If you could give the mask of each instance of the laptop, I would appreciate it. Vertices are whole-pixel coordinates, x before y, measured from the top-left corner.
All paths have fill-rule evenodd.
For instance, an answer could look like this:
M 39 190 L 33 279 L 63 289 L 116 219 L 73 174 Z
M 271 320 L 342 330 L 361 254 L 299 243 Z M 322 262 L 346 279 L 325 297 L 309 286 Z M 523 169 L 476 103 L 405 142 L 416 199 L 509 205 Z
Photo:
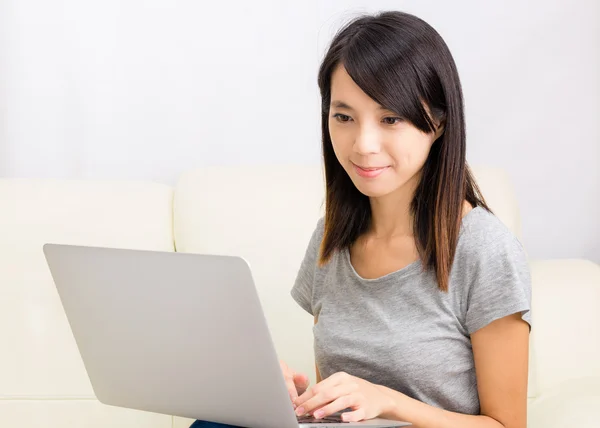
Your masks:
M 297 418 L 291 404 L 279 363 L 248 263 L 242 257 L 50 244 L 45 244 L 43 250 L 53 279 L 94 392 L 100 402 L 109 405 L 246 427 L 266 428 L 333 427 L 364 425 L 375 427 L 396 427 L 410 425 L 404 422 L 376 419 L 354 423 L 343 423 L 337 414 L 320 421 L 309 417 Z

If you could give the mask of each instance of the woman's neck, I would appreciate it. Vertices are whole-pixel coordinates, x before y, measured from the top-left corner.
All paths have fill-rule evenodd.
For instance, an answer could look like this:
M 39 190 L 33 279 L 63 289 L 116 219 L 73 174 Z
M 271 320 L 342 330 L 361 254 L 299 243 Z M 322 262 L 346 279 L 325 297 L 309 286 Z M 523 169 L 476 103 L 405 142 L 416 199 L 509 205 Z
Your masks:
M 411 212 L 411 204 L 413 199 L 414 193 L 419 181 L 419 177 L 415 175 L 402 186 L 391 193 L 381 197 L 374 198 L 370 198 L 372 220 L 370 232 L 374 238 L 390 238 L 394 236 L 413 236 L 413 220 Z

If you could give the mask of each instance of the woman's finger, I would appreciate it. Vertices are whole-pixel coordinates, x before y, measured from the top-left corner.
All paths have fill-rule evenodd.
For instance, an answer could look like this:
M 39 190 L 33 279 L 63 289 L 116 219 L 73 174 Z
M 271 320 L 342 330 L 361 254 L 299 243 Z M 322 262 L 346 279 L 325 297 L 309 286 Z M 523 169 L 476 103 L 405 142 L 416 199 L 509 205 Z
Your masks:
M 298 398 L 298 393 L 296 385 L 295 378 L 296 374 L 291 370 L 283 360 L 279 360 L 280 366 L 289 395 L 292 403 Z M 296 406 L 294 403 L 294 409 Z
M 293 380 L 296 387 L 297 393 L 299 395 L 304 393 L 308 387 L 309 383 L 309 380 L 307 376 L 303 374 L 294 374 Z
M 305 402 L 311 399 L 322 391 L 326 391 L 338 385 L 342 384 L 347 383 L 352 380 L 351 376 L 345 373 L 337 373 L 323 380 L 311 388 L 307 389 L 304 393 L 299 396 L 295 403 L 298 407 L 302 406 Z
M 342 413 L 341 417 L 344 422 L 358 422 L 364 420 L 366 415 L 365 412 L 364 408 L 360 408 L 354 411 L 346 412 Z
M 296 401 L 297 407 L 296 412 L 298 416 L 313 412 L 315 410 L 325 406 L 343 396 L 351 394 L 357 390 L 357 385 L 353 383 L 343 383 L 345 384 L 338 385 L 328 388 L 318 388 L 316 393 L 309 399 L 301 404 Z M 312 388 L 314 391 L 315 387 Z
M 285 381 L 288 392 L 292 403 L 298 398 L 298 393 L 294 381 L 290 376 L 289 378 L 285 378 Z M 294 406 L 295 408 L 295 403 Z
M 329 416 L 335 413 L 351 407 L 358 406 L 359 404 L 356 395 L 351 394 L 349 395 L 344 395 L 327 405 L 321 408 L 314 411 L 313 416 L 318 419 Z

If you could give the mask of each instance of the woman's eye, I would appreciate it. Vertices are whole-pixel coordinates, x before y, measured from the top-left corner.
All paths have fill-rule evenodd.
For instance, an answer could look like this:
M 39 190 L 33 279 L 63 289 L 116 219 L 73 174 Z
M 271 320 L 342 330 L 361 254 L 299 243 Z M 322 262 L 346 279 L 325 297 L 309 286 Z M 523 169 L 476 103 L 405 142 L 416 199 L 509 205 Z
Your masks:
M 343 114 L 339 114 L 339 113 L 332 116 L 338 120 L 338 122 L 348 122 L 351 118 L 348 116 Z
M 398 117 L 387 117 L 383 119 L 384 122 L 389 125 L 394 125 L 402 121 L 402 118 Z

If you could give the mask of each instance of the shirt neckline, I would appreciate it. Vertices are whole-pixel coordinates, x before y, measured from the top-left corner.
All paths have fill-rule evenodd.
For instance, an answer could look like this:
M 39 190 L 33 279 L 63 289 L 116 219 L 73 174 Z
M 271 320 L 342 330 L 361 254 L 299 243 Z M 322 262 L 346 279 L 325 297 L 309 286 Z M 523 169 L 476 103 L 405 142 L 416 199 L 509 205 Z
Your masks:
M 371 285 L 378 284 L 384 284 L 391 281 L 396 281 L 416 273 L 423 272 L 423 268 L 421 260 L 420 258 L 397 270 L 376 278 L 364 278 L 356 271 L 351 261 L 349 249 L 348 247 L 343 249 L 342 254 L 344 262 L 351 272 L 355 279 L 362 283 Z M 476 206 L 461 219 L 461 233 L 465 223 L 474 211 L 483 209 L 482 207 Z

